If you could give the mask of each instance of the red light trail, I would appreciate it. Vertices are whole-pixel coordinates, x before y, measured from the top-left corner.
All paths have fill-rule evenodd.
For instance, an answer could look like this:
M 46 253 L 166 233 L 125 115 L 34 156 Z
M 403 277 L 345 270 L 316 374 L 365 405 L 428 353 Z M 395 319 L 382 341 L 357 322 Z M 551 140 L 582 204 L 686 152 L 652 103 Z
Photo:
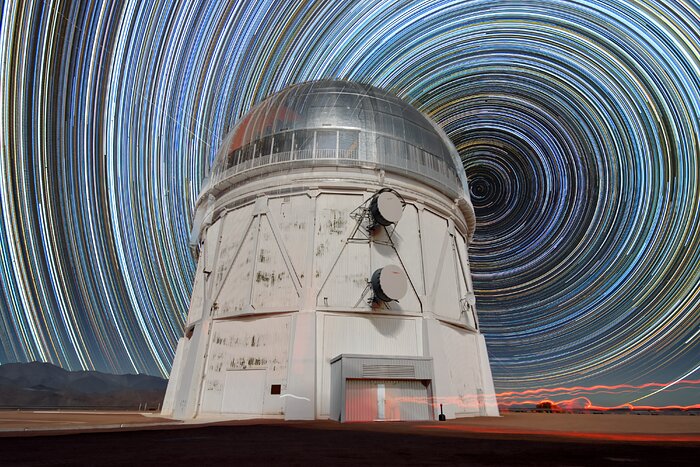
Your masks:
M 547 402 L 562 410 L 575 410 L 580 409 L 601 411 L 618 410 L 700 410 L 700 404 L 684 405 L 665 405 L 661 406 L 647 405 L 634 405 L 629 402 L 611 406 L 597 405 L 591 401 L 591 397 L 604 394 L 609 395 L 620 395 L 634 393 L 647 389 L 669 387 L 668 383 L 652 382 L 638 385 L 625 384 L 613 385 L 576 386 L 566 387 L 531 389 L 520 391 L 507 391 L 496 394 L 500 407 L 506 410 L 513 407 L 535 406 Z M 690 389 L 700 389 L 700 380 L 682 380 L 675 383 L 675 388 L 666 390 L 666 392 L 673 392 Z M 561 396 L 561 399 L 555 400 L 557 395 Z

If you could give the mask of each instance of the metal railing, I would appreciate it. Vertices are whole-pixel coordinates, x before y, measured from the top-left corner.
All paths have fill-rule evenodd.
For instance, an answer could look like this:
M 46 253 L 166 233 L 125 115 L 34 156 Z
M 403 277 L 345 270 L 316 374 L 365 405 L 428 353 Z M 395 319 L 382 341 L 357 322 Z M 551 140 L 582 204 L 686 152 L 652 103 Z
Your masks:
M 380 167 L 395 168 L 400 172 L 405 171 L 420 175 L 453 189 L 460 186 L 460 182 L 452 167 L 439 157 L 417 147 L 412 147 L 403 154 L 380 152 L 377 144 L 373 149 L 370 144 L 370 152 L 361 158 L 358 149 L 299 149 L 269 154 L 249 159 L 212 175 L 207 186 L 213 186 L 224 180 L 253 169 L 260 167 L 288 163 L 294 161 L 316 161 L 321 162 L 334 160 L 343 161 L 343 165 L 358 165 L 375 164 Z

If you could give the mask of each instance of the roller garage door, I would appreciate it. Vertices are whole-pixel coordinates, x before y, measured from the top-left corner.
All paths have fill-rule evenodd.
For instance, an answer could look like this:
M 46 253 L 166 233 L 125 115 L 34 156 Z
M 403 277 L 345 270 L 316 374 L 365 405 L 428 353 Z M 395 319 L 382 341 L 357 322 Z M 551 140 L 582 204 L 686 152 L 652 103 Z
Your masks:
M 345 421 L 405 420 L 431 420 L 433 412 L 429 402 L 428 391 L 428 381 L 414 380 L 361 379 L 346 379 L 345 408 Z

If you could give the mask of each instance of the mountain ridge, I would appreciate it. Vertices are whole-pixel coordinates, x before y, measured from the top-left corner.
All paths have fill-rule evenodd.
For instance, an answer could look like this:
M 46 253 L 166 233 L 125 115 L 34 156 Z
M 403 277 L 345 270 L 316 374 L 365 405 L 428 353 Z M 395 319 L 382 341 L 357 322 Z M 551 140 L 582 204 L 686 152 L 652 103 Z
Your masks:
M 7 363 L 0 366 L 0 408 L 107 408 L 136 409 L 141 407 L 156 408 L 162 403 L 168 380 L 148 375 L 117 375 L 93 371 L 69 371 L 49 363 L 37 362 L 29 363 Z

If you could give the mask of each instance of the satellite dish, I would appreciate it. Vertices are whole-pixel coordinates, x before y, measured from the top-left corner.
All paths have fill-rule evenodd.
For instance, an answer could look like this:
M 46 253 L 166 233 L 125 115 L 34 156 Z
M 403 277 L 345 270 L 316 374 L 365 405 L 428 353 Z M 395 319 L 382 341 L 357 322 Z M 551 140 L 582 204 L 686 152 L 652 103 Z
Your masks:
M 374 296 L 380 300 L 386 302 L 396 301 L 400 299 L 406 294 L 408 286 L 407 276 L 403 270 L 397 266 L 393 265 L 388 265 L 375 271 L 372 276 L 371 281 L 372 288 L 374 292 Z
M 393 191 L 388 190 L 386 191 L 382 191 L 373 197 L 370 206 L 370 211 L 375 223 L 384 226 L 388 226 L 392 224 L 396 224 L 401 218 L 403 211 L 403 204 L 399 196 Z
M 472 307 L 474 307 L 476 303 L 476 298 L 474 293 L 469 292 L 468 294 L 467 292 L 466 298 L 467 304 L 471 306 Z

